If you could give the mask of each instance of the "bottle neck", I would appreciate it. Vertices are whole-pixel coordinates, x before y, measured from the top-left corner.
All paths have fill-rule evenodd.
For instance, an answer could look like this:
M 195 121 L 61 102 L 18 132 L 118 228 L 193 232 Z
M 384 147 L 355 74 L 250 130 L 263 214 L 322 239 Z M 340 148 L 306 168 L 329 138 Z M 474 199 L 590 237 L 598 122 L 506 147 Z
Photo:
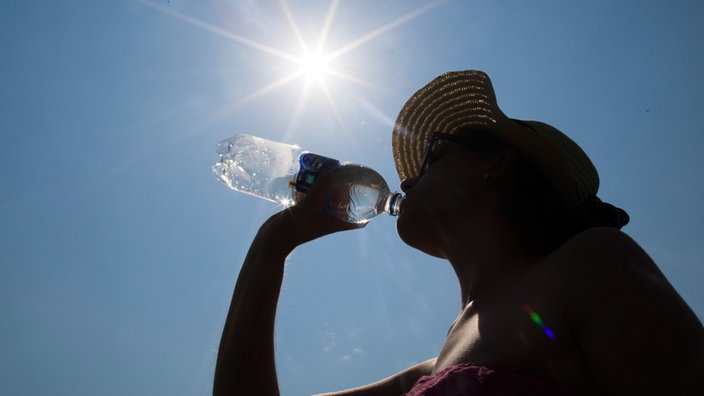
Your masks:
M 392 192 L 387 198 L 384 210 L 392 216 L 397 216 L 400 211 L 400 207 L 402 202 L 405 198 L 401 193 L 397 192 Z

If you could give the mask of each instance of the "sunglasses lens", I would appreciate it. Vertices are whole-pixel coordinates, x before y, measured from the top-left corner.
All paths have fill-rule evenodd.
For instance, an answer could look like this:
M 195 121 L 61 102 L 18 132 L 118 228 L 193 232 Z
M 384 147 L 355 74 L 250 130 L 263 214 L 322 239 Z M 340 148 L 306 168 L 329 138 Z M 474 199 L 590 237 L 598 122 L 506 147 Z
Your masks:
M 430 164 L 430 159 L 436 143 L 440 138 L 440 134 L 434 133 L 431 137 L 420 167 L 418 177 L 422 176 L 427 170 Z

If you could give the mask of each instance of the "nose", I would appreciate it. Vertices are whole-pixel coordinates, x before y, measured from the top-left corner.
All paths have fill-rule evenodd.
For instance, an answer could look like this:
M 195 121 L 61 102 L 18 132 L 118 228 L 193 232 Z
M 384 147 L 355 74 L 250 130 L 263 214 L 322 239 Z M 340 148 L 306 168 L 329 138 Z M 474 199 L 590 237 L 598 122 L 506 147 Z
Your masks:
M 418 179 L 418 177 L 412 177 L 410 178 L 404 179 L 401 183 L 400 187 L 402 191 L 406 194 L 407 194 L 409 190 L 413 188 L 413 186 L 417 183 Z

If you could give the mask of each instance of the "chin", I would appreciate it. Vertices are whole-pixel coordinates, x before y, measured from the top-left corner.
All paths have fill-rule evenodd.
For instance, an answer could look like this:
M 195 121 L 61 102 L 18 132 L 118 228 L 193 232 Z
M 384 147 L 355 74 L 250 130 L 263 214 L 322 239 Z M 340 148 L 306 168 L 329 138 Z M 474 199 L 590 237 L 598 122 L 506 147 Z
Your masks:
M 408 245 L 425 253 L 438 258 L 445 258 L 445 256 L 440 250 L 436 240 L 438 233 L 433 231 L 433 228 L 429 222 L 417 221 L 413 221 L 412 217 L 403 216 L 403 211 L 396 222 L 396 230 L 401 240 Z

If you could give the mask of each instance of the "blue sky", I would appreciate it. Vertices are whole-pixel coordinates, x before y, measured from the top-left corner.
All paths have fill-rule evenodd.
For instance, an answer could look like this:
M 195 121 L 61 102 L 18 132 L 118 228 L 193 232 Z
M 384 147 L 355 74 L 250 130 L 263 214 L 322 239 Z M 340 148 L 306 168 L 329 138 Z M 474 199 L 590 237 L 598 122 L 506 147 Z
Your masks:
M 559 127 L 584 147 L 600 171 L 602 198 L 628 210 L 633 221 L 625 229 L 654 259 L 701 319 L 704 315 L 704 243 L 704 156 L 700 111 L 704 106 L 704 57 L 702 48 L 704 5 L 701 1 L 548 1 L 292 0 L 287 2 L 243 0 L 99 1 L 3 1 L 0 5 L 0 106 L 2 129 L 0 189 L 0 394 L 208 395 L 221 331 L 240 263 L 260 223 L 277 210 L 275 205 L 225 189 L 210 173 L 217 141 L 242 132 L 293 143 L 319 153 L 372 166 L 398 188 L 390 147 L 391 124 L 407 97 L 444 70 L 483 69 L 492 77 L 501 108 L 512 117 L 543 120 Z M 277 324 L 277 358 L 283 395 L 302 395 L 365 384 L 435 355 L 460 305 L 457 286 L 448 264 L 405 247 L 395 234 L 394 219 L 383 215 L 359 231 L 330 236 L 297 249 L 289 259 Z M 312 49 L 325 31 L 323 53 L 338 55 L 329 65 L 337 73 L 311 85 L 303 78 L 284 80 L 298 69 L 287 57 L 302 55 L 298 34 Z

